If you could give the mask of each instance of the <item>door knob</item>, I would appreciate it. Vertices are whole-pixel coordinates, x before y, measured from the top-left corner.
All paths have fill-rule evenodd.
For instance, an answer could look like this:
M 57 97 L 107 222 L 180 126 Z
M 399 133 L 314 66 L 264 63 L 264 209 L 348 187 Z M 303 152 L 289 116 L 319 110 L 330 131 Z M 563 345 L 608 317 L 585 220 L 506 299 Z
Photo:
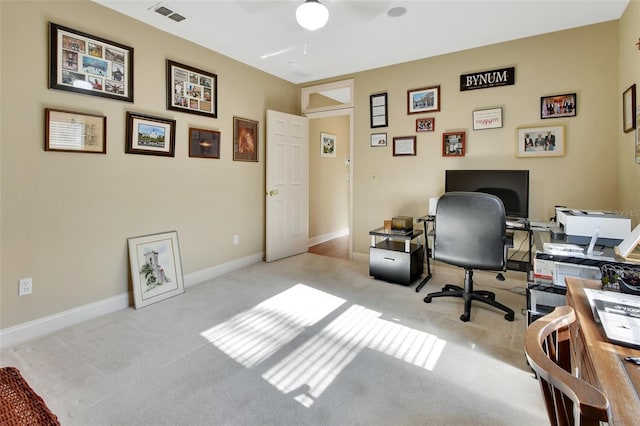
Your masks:
M 279 190 L 275 189 L 277 190 L 271 190 L 266 193 L 266 195 L 270 196 L 279 195 Z

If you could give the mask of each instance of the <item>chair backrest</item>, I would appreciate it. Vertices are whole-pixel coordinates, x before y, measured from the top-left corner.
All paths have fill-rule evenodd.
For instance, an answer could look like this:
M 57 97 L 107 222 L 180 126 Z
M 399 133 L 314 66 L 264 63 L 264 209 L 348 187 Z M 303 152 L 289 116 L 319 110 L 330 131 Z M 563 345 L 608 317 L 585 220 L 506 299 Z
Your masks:
M 553 312 L 533 322 L 525 331 L 525 351 L 528 362 L 536 374 L 543 394 L 551 425 L 598 425 L 602 422 L 607 422 L 609 418 L 609 402 L 605 395 L 588 383 L 571 374 L 570 357 L 570 328 L 575 326 L 576 317 L 573 309 L 569 306 L 560 306 L 555 308 Z
M 440 197 L 437 205 L 435 223 L 434 250 L 433 257 L 446 263 L 471 269 L 490 270 L 504 270 L 506 263 L 505 237 L 506 233 L 506 222 L 504 205 L 498 197 L 490 194 L 473 192 L 447 192 Z

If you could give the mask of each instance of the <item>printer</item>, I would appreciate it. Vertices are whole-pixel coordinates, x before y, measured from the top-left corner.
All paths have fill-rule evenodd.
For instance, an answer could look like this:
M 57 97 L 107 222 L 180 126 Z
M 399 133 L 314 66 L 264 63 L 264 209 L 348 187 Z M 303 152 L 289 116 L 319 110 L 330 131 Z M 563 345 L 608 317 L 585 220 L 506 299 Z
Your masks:
M 584 245 L 589 244 L 590 240 L 598 231 L 597 244 L 611 247 L 615 246 L 628 237 L 631 232 L 631 219 L 615 212 L 603 211 L 595 211 L 572 209 L 556 207 L 556 218 L 557 224 L 566 236 L 566 241 L 570 243 Z

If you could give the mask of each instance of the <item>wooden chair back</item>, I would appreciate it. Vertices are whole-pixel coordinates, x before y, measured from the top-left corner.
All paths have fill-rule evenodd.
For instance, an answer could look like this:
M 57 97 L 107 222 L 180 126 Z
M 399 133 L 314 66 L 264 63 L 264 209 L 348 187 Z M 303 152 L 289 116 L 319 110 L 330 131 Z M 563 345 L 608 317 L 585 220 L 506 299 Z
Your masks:
M 589 426 L 607 422 L 609 418 L 609 402 L 606 396 L 599 390 L 588 383 L 571 374 L 570 347 L 570 327 L 575 326 L 576 318 L 574 310 L 568 306 L 560 306 L 555 308 L 553 312 L 533 322 L 525 331 L 525 351 L 527 359 L 531 367 L 536 373 L 545 402 L 550 424 L 562 426 L 579 425 Z

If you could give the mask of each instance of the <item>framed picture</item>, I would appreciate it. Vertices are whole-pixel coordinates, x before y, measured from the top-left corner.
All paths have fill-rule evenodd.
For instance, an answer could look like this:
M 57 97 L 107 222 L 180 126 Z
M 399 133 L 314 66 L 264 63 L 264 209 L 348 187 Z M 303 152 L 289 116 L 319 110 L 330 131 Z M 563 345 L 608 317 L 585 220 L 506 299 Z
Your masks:
M 635 151 L 635 162 L 640 165 L 640 129 L 636 128 L 636 132 Z M 640 122 L 640 107 L 636 107 L 636 123 Z
M 571 94 L 555 95 L 551 96 L 541 97 L 540 103 L 541 113 L 540 118 L 544 119 L 566 117 L 575 117 L 577 113 L 577 104 L 576 93 Z
M 442 157 L 460 157 L 465 156 L 465 132 L 448 132 L 443 134 L 443 144 Z
M 556 125 L 554 126 L 531 126 L 521 127 L 516 130 L 516 157 L 547 157 L 564 156 L 566 143 L 565 138 L 564 125 Z
M 189 128 L 189 157 L 211 158 L 218 159 L 220 158 L 220 131 L 195 128 Z
M 623 130 L 626 134 L 636 128 L 636 85 L 632 84 L 628 89 L 624 91 L 623 96 Z
M 408 114 L 414 114 L 426 112 L 435 112 L 440 111 L 440 85 L 417 89 L 408 90 Z
M 373 133 L 375 134 L 371 134 L 370 146 L 373 147 L 380 147 L 387 146 L 387 134 L 385 133 Z
M 435 118 L 419 118 L 421 119 L 416 119 L 416 132 L 433 132 L 435 129 Z
M 50 22 L 50 47 L 49 88 L 120 100 L 129 102 L 133 102 L 133 48 Z
M 173 157 L 175 152 L 175 132 L 176 122 L 175 120 L 129 112 L 127 112 L 126 142 L 125 153 L 156 155 Z
M 404 136 L 402 137 L 393 137 L 393 156 L 416 156 L 416 136 Z
M 45 151 L 54 151 L 77 152 L 106 154 L 106 116 L 60 110 L 56 109 L 45 108 Z
M 135 308 L 138 309 L 174 296 L 184 292 L 184 288 L 180 254 L 177 231 L 162 233 L 132 238 L 128 238 L 128 247 Z
M 257 162 L 258 160 L 259 137 L 258 130 L 258 121 L 251 120 L 237 117 L 234 117 L 234 131 L 233 154 L 233 161 L 240 161 Z
M 331 134 L 325 133 L 320 133 L 320 153 L 321 157 L 336 157 L 336 136 Z
M 371 121 L 370 126 L 371 128 L 386 127 L 388 126 L 387 93 L 386 92 L 384 93 L 376 94 L 370 96 L 370 113 Z
M 217 118 L 217 75 L 169 60 L 166 61 L 167 67 L 166 73 L 167 79 L 167 109 L 201 115 L 213 118 Z
M 500 128 L 503 126 L 502 113 L 502 108 L 494 108 L 490 109 L 486 109 L 473 111 L 472 115 L 473 121 L 473 130 L 480 130 L 487 129 Z

